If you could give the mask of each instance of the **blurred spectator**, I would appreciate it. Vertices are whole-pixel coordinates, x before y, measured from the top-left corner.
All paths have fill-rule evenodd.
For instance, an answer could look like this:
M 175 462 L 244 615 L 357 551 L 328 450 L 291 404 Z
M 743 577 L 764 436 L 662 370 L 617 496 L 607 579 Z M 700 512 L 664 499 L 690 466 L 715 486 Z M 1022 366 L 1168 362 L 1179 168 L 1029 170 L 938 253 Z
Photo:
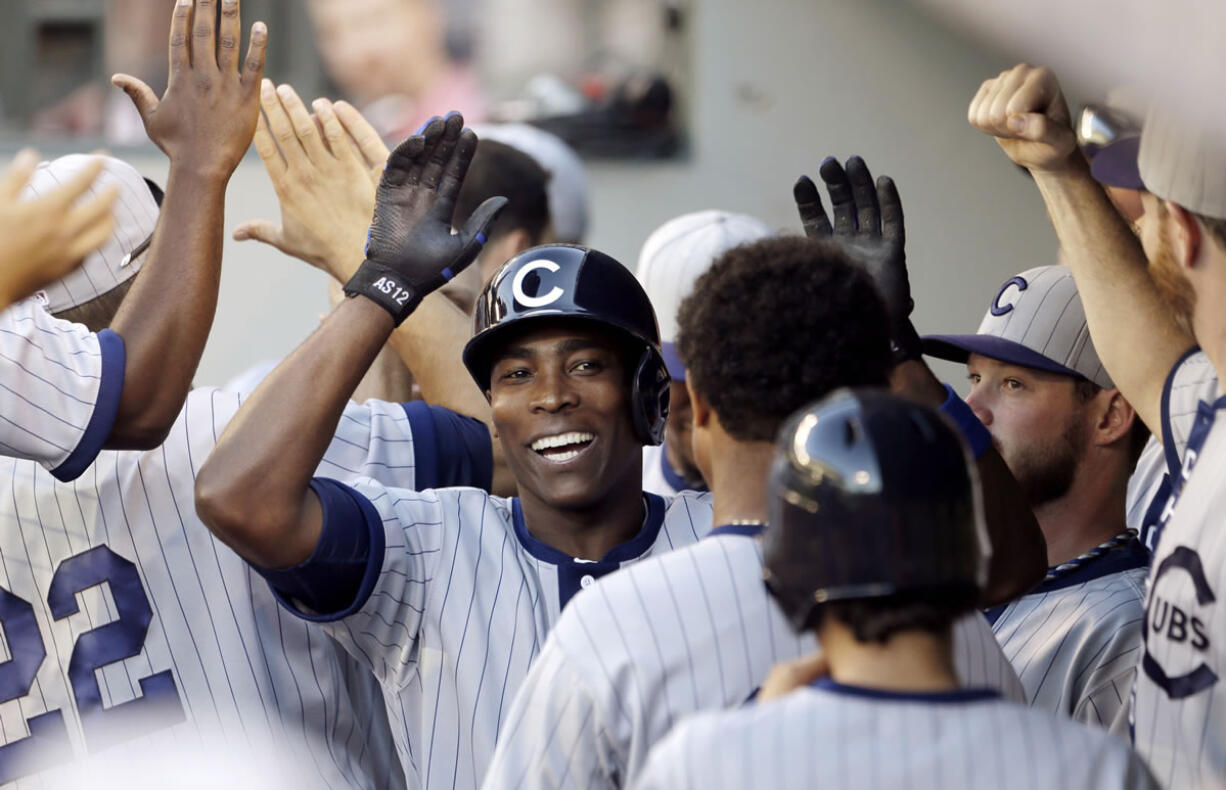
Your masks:
M 317 43 L 328 74 L 385 138 L 398 139 L 412 134 L 433 115 L 441 115 L 452 110 L 461 112 L 470 123 L 484 119 L 486 102 L 476 76 L 470 66 L 456 59 L 448 46 L 448 19 L 440 0 L 309 0 L 307 5 L 316 33 Z

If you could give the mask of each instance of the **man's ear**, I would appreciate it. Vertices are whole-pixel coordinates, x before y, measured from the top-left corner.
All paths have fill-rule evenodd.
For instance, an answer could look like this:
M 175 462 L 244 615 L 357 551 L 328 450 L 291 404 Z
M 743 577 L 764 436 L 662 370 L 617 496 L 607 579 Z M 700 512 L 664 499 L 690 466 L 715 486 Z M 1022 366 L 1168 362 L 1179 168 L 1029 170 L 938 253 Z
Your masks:
M 1182 268 L 1191 268 L 1195 265 L 1202 242 L 1202 230 L 1195 216 L 1180 205 L 1168 201 L 1164 201 L 1169 224 L 1169 230 L 1176 260 Z
M 521 228 L 517 228 L 509 231 L 505 234 L 506 244 L 504 251 L 508 259 L 534 246 L 535 242 L 532 236 L 525 230 Z
M 1117 389 L 1101 391 L 1095 399 L 1100 403 L 1094 428 L 1094 443 L 1099 446 L 1108 446 L 1128 437 L 1137 418 L 1134 409 Z
M 692 424 L 695 429 L 707 427 L 712 419 L 713 412 L 709 403 L 704 396 L 695 390 L 690 379 L 686 378 L 685 386 L 691 402 L 692 414 Z

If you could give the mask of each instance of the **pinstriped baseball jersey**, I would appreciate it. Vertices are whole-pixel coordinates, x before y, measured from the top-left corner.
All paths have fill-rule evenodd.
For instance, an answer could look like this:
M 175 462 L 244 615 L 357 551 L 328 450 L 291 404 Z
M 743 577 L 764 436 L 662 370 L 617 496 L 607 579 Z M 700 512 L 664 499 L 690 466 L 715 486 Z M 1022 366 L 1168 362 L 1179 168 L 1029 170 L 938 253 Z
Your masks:
M 53 318 L 31 298 L 7 308 L 0 316 L 0 454 L 39 461 L 62 480 L 72 480 L 91 463 L 110 434 L 121 396 L 125 361 L 123 339 L 106 329 L 94 335 L 84 327 Z
M 698 788 L 706 789 L 759 787 L 785 790 L 805 788 L 946 790 L 989 788 L 996 790 L 1063 789 L 1150 790 L 1158 787 L 1137 755 L 1118 739 L 1054 715 L 1006 701 L 985 690 L 964 689 L 945 693 L 903 694 L 841 685 L 824 679 L 772 702 L 721 713 L 699 714 L 681 723 L 652 753 L 640 781 L 633 786 L 639 790 Z
M 1221 528 L 1226 506 L 1226 489 L 1222 472 L 1226 467 L 1226 397 L 1200 403 L 1180 469 L 1183 481 L 1158 542 L 1149 577 L 1143 655 L 1133 691 L 1133 742 L 1160 782 L 1169 787 L 1214 788 L 1226 787 L 1226 694 L 1218 697 L 1220 678 L 1226 670 L 1226 653 L 1221 645 L 1226 631 L 1226 608 L 1218 600 L 1226 589 L 1226 531 Z
M 214 539 L 194 513 L 195 474 L 240 403 L 239 395 L 211 389 L 193 390 L 164 445 L 147 453 L 106 451 L 74 484 L 59 483 L 32 461 L 0 459 L 0 615 L 8 658 L 0 670 L 0 781 L 37 788 L 73 775 L 69 761 L 121 749 L 137 762 L 143 754 L 191 747 L 218 737 L 236 754 L 271 743 L 308 776 L 300 786 L 336 788 L 396 786 L 402 780 L 376 683 L 366 670 L 356 671 L 333 642 L 282 610 L 266 585 L 238 556 Z M 342 479 L 372 473 L 389 482 L 440 481 L 434 453 L 421 435 L 437 435 L 433 411 L 424 406 L 373 403 L 347 407 L 318 473 Z
M 1182 357 L 1173 368 L 1164 385 L 1161 404 L 1161 442 L 1154 436 L 1149 440 L 1129 482 L 1127 504 L 1127 524 L 1138 531 L 1143 543 L 1151 555 L 1156 548 L 1162 525 L 1169 518 L 1174 506 L 1171 490 L 1181 488 L 1184 477 L 1183 462 L 1188 440 L 1196 418 L 1198 404 L 1203 401 L 1210 402 L 1216 397 L 1218 388 L 1217 373 L 1205 354 L 1194 348 Z
M 484 786 L 488 788 L 548 787 L 601 788 L 629 786 L 641 770 L 650 749 L 681 719 L 693 713 L 737 706 L 749 699 L 774 664 L 818 649 L 812 634 L 796 635 L 765 588 L 761 550 L 754 527 L 722 526 L 696 545 L 640 564 L 601 581 L 576 599 L 562 616 L 514 702 Z M 959 621 L 954 630 L 955 659 L 960 677 L 969 684 L 993 686 L 1024 703 L 1021 687 L 982 616 L 977 611 Z
M 1128 695 L 1141 651 L 1144 591 L 1148 554 L 1136 539 L 1123 548 L 1103 554 L 1072 571 L 1042 584 L 1031 593 L 987 613 L 1003 650 L 1022 681 L 1031 705 L 1109 729 L 1122 736 L 1126 733 Z
M 479 490 L 459 488 L 415 492 L 358 480 L 351 488 L 334 487 L 330 496 L 322 495 L 325 527 L 365 522 L 372 536 L 367 578 L 356 600 L 344 611 L 328 615 L 302 614 L 318 622 L 382 681 L 393 731 L 410 787 L 472 788 L 481 783 L 515 693 L 564 606 L 594 580 L 644 558 L 694 543 L 711 527 L 709 496 L 686 493 L 670 500 L 644 494 L 648 512 L 639 534 L 598 561 L 577 560 L 534 538 L 526 528 L 518 500 L 493 497 Z

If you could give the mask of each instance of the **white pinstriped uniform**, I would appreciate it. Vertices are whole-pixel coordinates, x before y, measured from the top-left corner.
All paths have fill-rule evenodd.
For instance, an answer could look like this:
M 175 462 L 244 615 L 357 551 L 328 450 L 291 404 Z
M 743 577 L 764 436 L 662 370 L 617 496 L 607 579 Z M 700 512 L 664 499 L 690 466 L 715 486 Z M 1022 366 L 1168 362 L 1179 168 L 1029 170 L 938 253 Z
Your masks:
M 36 460 L 66 480 L 78 474 L 93 460 L 110 433 L 121 394 L 125 360 L 123 341 L 108 329 L 95 335 L 82 326 L 55 319 L 31 298 L 0 312 L 0 454 Z
M 683 491 L 692 490 L 671 466 L 668 462 L 665 450 L 665 445 L 646 445 L 643 450 L 643 491 L 661 496 L 674 496 Z M 704 486 L 698 491 L 707 491 Z
M 402 783 L 377 683 L 328 639 L 282 609 L 267 586 L 236 554 L 217 541 L 195 515 L 193 493 L 196 473 L 240 403 L 239 395 L 212 389 L 193 390 L 163 446 L 145 453 L 107 451 L 74 483 L 59 483 L 33 461 L 0 459 L 0 614 L 8 660 L 0 669 L 0 784 L 22 776 L 16 787 L 44 787 L 73 775 L 68 760 L 125 749 L 132 759 L 221 739 L 231 755 L 275 749 L 300 770 L 292 786 L 309 788 L 394 787 Z M 342 479 L 366 474 L 408 486 L 421 477 L 426 449 L 413 435 L 426 407 L 373 402 L 348 406 L 317 473 Z M 144 713 L 133 731 L 125 730 L 124 713 L 136 709 Z M 32 730 L 45 744 L 30 756 Z M 110 741 L 132 739 L 107 749 Z
M 1145 651 L 1136 679 L 1133 701 L 1133 742 L 1159 780 L 1166 786 L 1184 788 L 1218 788 L 1226 786 L 1226 694 L 1219 696 L 1222 675 L 1226 672 L 1226 607 L 1221 600 L 1226 591 L 1226 535 L 1222 521 L 1226 508 L 1226 419 L 1222 415 L 1226 400 L 1216 392 L 1199 407 L 1189 434 L 1172 501 L 1151 563 L 1145 625 Z M 1180 368 L 1198 364 L 1197 354 L 1182 361 L 1170 380 L 1180 380 Z
M 650 749 L 681 719 L 697 712 L 733 707 L 751 698 L 773 664 L 817 650 L 812 634 L 796 635 L 765 588 L 760 542 L 748 536 L 754 528 L 721 527 L 698 544 L 641 564 L 601 581 L 573 602 L 550 634 L 542 653 L 515 699 L 485 784 L 486 788 L 604 788 L 629 786 L 641 770 Z M 1024 703 L 1021 686 L 982 615 L 976 612 L 958 621 L 954 631 L 955 659 L 960 678 L 967 684 L 991 686 Z
M 646 494 L 648 514 L 638 535 L 596 562 L 576 560 L 534 538 L 525 527 L 518 501 L 489 496 L 480 490 L 458 488 L 416 492 L 360 481 L 333 499 L 323 498 L 325 525 L 365 520 L 373 540 L 367 585 L 348 609 L 331 615 L 302 615 L 325 623 L 325 628 L 382 681 L 393 731 L 410 787 L 473 788 L 481 782 L 516 693 L 564 605 L 581 599 L 594 580 L 639 560 L 696 542 L 710 527 L 710 496 L 688 493 L 669 500 Z
M 1138 531 L 1144 544 L 1152 555 L 1161 529 L 1156 529 L 1163 517 L 1170 518 L 1171 508 L 1167 507 L 1172 481 L 1180 483 L 1181 469 L 1189 434 L 1196 418 L 1198 403 L 1212 400 L 1217 396 L 1218 376 L 1207 356 L 1195 348 L 1175 365 L 1164 386 L 1161 405 L 1161 440 L 1152 436 L 1144 450 L 1129 481 L 1127 499 L 1127 524 Z
M 1127 547 L 1109 552 L 1064 575 L 1043 583 L 1032 592 L 988 613 L 988 618 L 1004 652 L 1019 675 L 1032 706 L 1108 729 L 1124 738 L 1127 731 L 1127 701 L 1141 650 L 1147 553 L 1138 541 L 1131 541 Z
M 997 790 L 1150 790 L 1158 787 L 1137 755 L 1118 739 L 1048 713 L 1002 700 L 994 695 L 963 690 L 941 694 L 893 694 L 820 681 L 772 702 L 721 713 L 699 714 L 682 722 L 652 753 L 640 781 L 633 786 L 639 790 L 666 790 L 736 788 L 883 790 L 891 788 L 946 790 L 990 788 Z

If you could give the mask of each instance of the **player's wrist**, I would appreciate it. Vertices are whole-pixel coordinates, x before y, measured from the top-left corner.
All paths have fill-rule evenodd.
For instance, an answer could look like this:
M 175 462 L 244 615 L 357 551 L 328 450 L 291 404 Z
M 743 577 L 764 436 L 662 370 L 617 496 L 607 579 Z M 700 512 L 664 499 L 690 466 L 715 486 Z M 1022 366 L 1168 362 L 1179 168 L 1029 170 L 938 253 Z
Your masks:
M 398 327 L 416 308 L 424 297 L 409 281 L 407 277 L 388 266 L 367 259 L 358 268 L 345 284 L 343 290 L 347 297 L 362 297 L 377 304 L 390 314 L 393 320 L 394 326 Z

